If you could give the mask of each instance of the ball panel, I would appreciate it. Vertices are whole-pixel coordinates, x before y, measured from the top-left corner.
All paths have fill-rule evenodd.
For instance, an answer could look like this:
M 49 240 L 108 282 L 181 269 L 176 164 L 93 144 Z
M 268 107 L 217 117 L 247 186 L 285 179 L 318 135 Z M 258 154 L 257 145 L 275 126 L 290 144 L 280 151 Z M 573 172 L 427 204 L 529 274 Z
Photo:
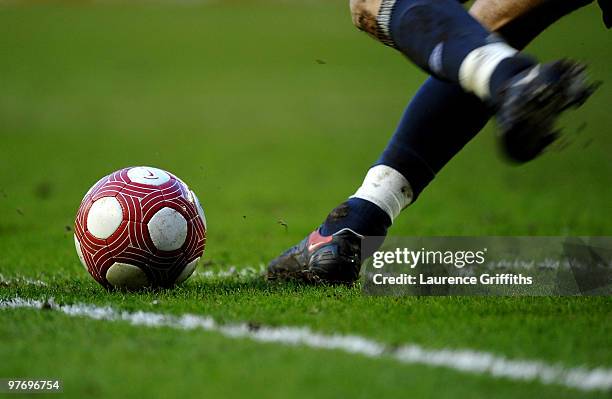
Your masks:
M 142 166 L 143 167 L 136 167 L 129 169 L 127 174 L 129 179 L 134 183 L 143 184 L 153 186 L 159 186 L 167 182 L 171 179 L 170 175 L 164 171 L 158 168 Z
M 180 284 L 186 280 L 192 275 L 196 268 L 198 262 L 200 258 L 199 257 L 194 260 L 186 265 L 185 267 L 179 275 L 176 280 L 176 284 Z
M 74 236 L 75 247 L 77 252 L 78 257 L 82 265 L 85 269 L 85 270 L 89 270 L 88 269 L 81 247 L 80 243 L 76 235 L 77 234 L 72 235 Z
M 197 209 L 198 214 L 202 220 L 205 229 L 207 228 L 207 224 L 205 214 L 203 209 L 198 198 L 192 190 L 192 195 L 194 199 L 195 204 Z
M 120 225 L 123 219 L 123 211 L 121 206 L 115 197 L 102 197 L 93 203 L 88 213 L 87 220 L 87 230 L 95 237 L 99 239 L 105 239 L 111 236 L 117 229 Z
M 188 190 L 184 191 L 184 197 L 191 203 L 193 203 L 194 202 L 193 193 L 191 190 L 187 189 Z
M 182 180 L 176 176 L 172 177 L 177 181 L 179 186 L 178 189 L 180 190 L 181 196 L 190 202 L 194 202 L 193 201 L 191 194 L 191 190 L 190 190 L 188 185 Z
M 139 198 L 132 195 L 127 194 L 123 191 L 117 195 L 117 199 L 121 205 L 125 207 L 126 213 L 124 216 L 126 220 L 133 222 L 141 222 L 143 218 L 142 212 L 142 208 L 141 203 Z
M 90 193 L 90 197 L 92 201 L 96 201 L 102 198 L 107 197 L 114 197 L 123 190 L 126 184 L 121 182 L 114 182 L 109 179 L 109 180 Z
M 106 273 L 106 280 L 114 287 L 128 289 L 137 289 L 146 287 L 150 285 L 147 277 L 143 270 L 136 266 L 124 263 L 115 263 L 109 267 Z
M 161 251 L 173 251 L 181 248 L 187 237 L 188 228 L 187 227 L 187 221 L 177 210 L 167 207 L 165 207 L 155 213 L 147 225 L 150 237 L 157 249 Z
M 81 203 L 85 202 L 89 195 L 97 191 L 100 186 L 105 183 L 106 180 L 108 180 L 108 176 L 105 176 L 99 180 L 92 186 L 90 188 L 86 193 L 82 199 Z

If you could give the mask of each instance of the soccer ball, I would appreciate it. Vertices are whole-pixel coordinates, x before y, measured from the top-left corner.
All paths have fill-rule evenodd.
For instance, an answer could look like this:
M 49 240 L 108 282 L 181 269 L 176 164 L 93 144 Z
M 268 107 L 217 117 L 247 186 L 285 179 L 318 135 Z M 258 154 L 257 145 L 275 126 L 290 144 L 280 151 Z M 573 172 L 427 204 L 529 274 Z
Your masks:
M 106 288 L 138 289 L 146 287 L 168 287 L 185 281 L 194 271 L 198 261 L 203 255 L 206 239 L 206 219 L 198 199 L 185 183 L 175 176 L 161 169 L 140 166 L 122 169 L 102 178 L 86 193 L 81 203 L 76 217 L 74 238 L 77 253 L 81 262 L 94 279 Z

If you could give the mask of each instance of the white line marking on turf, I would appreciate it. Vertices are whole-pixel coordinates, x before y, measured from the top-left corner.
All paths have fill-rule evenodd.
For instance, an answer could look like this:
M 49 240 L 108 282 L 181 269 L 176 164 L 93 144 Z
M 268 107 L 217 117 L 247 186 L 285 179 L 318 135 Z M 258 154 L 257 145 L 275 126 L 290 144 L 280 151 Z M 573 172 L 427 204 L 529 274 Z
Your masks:
M 21 276 L 6 277 L 0 273 L 0 284 L 4 284 L 8 285 L 19 284 L 31 285 L 42 286 L 47 286 L 46 282 L 39 280 L 32 279 L 27 277 Z
M 186 330 L 200 329 L 220 333 L 226 337 L 251 339 L 255 341 L 342 351 L 374 358 L 389 357 L 406 364 L 419 364 L 435 367 L 443 367 L 459 371 L 505 378 L 520 381 L 538 381 L 544 384 L 557 384 L 585 391 L 612 389 L 612 369 L 602 367 L 591 369 L 584 367 L 571 368 L 547 363 L 538 360 L 510 359 L 487 352 L 469 350 L 427 349 L 417 345 L 405 345 L 398 348 L 392 348 L 382 343 L 366 338 L 354 335 L 328 335 L 314 332 L 308 328 L 300 327 L 263 327 L 254 328 L 245 323 L 225 325 L 218 324 L 212 317 L 192 314 L 174 315 L 140 311 L 134 312 L 122 311 L 111 307 L 87 304 L 59 305 L 51 301 L 16 298 L 0 300 L 0 309 L 32 308 L 37 309 L 47 308 L 75 317 L 85 317 L 97 320 L 116 321 L 124 321 L 136 326 L 165 327 Z
M 253 267 L 249 267 L 237 268 L 233 266 L 225 269 L 219 270 L 204 270 L 196 271 L 193 275 L 193 277 L 200 277 L 206 279 L 214 279 L 232 277 L 260 277 L 264 275 L 266 270 L 265 266 L 262 264 L 257 268 Z
M 264 276 L 266 271 L 266 267 L 262 264 L 257 267 L 245 267 L 239 268 L 232 266 L 218 270 L 197 270 L 192 274 L 192 279 L 196 280 L 200 278 L 203 279 L 210 279 L 212 280 L 232 277 L 247 278 L 255 278 Z M 47 286 L 50 284 L 44 281 L 19 275 L 10 276 L 6 276 L 0 273 L 0 284 L 11 285 L 24 285 Z

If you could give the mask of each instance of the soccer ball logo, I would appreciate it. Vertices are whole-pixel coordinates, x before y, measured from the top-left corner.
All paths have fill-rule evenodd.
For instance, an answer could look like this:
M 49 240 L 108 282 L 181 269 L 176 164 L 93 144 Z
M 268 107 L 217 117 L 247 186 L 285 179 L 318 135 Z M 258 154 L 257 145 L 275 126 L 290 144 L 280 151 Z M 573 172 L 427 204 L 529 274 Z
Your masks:
M 180 179 L 165 171 L 150 167 L 132 167 L 117 171 L 101 179 L 87 192 L 80 205 L 75 222 L 75 246 L 82 264 L 99 283 L 108 288 L 119 288 L 136 289 L 144 287 L 167 287 L 185 281 L 193 272 L 204 251 L 206 238 L 206 221 L 203 210 L 195 194 Z

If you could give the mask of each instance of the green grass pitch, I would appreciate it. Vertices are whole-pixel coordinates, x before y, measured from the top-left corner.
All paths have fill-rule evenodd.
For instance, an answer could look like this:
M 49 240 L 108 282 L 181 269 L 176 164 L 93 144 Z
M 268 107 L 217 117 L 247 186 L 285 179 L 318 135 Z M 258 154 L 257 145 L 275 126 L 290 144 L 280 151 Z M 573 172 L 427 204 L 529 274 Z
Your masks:
M 357 334 L 391 345 L 414 343 L 429 348 L 466 348 L 567 366 L 612 367 L 612 304 L 609 298 L 567 298 L 367 297 L 357 288 L 268 284 L 262 277 L 193 278 L 177 289 L 151 293 L 127 294 L 105 292 L 82 270 L 75 252 L 70 227 L 81 197 L 99 177 L 126 166 L 144 164 L 168 169 L 190 184 L 203 203 L 209 227 L 204 269 L 258 267 L 313 229 L 335 205 L 351 194 L 392 133 L 401 111 L 426 76 L 397 54 L 352 29 L 346 2 L 316 1 L 231 1 L 206 4 L 171 2 L 86 5 L 70 2 L 31 6 L 0 4 L 0 272 L 7 281 L 0 284 L 0 299 L 54 297 L 58 303 L 94 303 L 134 311 L 207 314 L 227 323 L 242 321 L 272 326 L 306 326 L 323 333 Z M 609 392 L 583 392 L 556 385 L 516 381 L 330 351 L 229 339 L 213 332 L 156 329 L 70 317 L 54 312 L 19 309 L 0 311 L 0 377 L 61 377 L 66 397 L 270 397 L 430 397 L 441 398 L 464 397 L 609 397 Z M 521 167 L 510 167 L 499 158 L 490 125 L 447 166 L 413 206 L 398 219 L 390 234 L 400 235 L 611 235 L 612 91 L 606 83 L 583 108 L 563 120 L 569 131 L 578 131 L 569 147 Z M 612 38 L 601 23 L 597 7 L 580 10 L 544 33 L 529 49 L 544 61 L 568 55 L 588 62 L 593 79 L 610 79 Z M 46 287 L 27 284 L 16 276 L 47 281 Z

